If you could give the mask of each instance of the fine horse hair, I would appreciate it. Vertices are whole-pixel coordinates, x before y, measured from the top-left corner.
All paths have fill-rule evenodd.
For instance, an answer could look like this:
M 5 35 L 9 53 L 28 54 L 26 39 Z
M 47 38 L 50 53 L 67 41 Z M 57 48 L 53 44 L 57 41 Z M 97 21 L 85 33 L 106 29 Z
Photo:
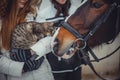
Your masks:
M 47 36 L 51 36 L 54 32 L 54 28 L 53 23 L 49 22 L 44 23 L 30 22 L 25 22 L 23 23 L 22 23 L 18 25 L 17 25 L 12 34 L 11 41 L 11 48 L 17 48 L 24 49 L 28 49 L 39 40 L 42 38 L 46 37 Z

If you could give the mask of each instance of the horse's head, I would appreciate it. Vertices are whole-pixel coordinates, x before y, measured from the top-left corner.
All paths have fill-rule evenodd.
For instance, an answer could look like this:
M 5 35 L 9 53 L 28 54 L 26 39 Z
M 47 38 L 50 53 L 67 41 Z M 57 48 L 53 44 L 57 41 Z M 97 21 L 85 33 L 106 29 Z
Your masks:
M 66 58 L 66 56 L 70 54 L 72 55 L 76 52 L 76 48 L 84 47 L 86 44 L 87 43 L 88 45 L 93 47 L 102 43 L 107 42 L 114 38 L 115 38 L 116 34 L 116 26 L 115 28 L 117 14 L 117 10 L 118 4 L 116 3 L 120 3 L 120 0 L 87 0 L 83 5 L 78 8 L 74 14 L 69 17 L 67 21 L 66 21 L 69 25 L 70 26 L 77 31 L 77 33 L 73 33 L 74 31 L 67 30 L 70 28 L 67 28 L 66 30 L 66 23 L 65 26 L 63 22 L 63 24 L 60 28 L 58 34 L 56 36 L 55 41 L 54 39 L 55 44 L 53 48 L 54 53 L 58 56 L 60 56 L 64 58 Z M 87 33 L 95 27 L 97 26 L 97 25 L 101 27 L 96 31 L 94 35 L 90 37 L 87 41 L 87 38 L 86 41 L 83 40 Z M 103 16 L 109 16 L 108 17 L 108 18 L 106 17 L 107 21 L 106 19 L 105 23 L 101 21 L 105 20 Z M 118 33 L 120 30 L 120 28 L 119 30 Z M 103 20 L 102 18 L 103 17 Z M 100 25 L 99 24 L 100 22 Z

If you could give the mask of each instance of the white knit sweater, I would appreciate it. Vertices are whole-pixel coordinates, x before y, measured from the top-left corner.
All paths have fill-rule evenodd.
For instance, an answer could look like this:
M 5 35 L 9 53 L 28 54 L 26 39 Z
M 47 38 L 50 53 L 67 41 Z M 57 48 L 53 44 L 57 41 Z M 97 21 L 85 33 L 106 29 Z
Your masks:
M 50 1 L 51 0 L 42 0 L 42 2 L 40 6 L 39 8 L 38 6 L 37 12 L 38 14 L 36 20 L 38 22 L 42 22 L 40 23 L 45 22 L 50 22 L 52 21 L 48 21 L 45 19 L 52 18 L 55 16 L 56 12 L 56 10 L 53 5 Z M 69 12 L 70 15 L 74 13 L 76 10 L 81 4 L 81 1 L 83 0 L 71 0 L 71 6 Z

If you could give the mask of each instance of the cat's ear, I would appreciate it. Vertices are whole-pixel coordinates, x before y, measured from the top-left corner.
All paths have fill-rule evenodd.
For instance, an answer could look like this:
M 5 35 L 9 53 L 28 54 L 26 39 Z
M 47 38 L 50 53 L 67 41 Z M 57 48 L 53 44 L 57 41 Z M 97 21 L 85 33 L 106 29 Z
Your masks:
M 53 26 L 54 22 L 48 22 L 48 24 L 47 22 L 48 26 Z
M 48 28 L 48 27 L 53 26 L 54 23 L 52 22 L 47 22 L 43 23 L 43 25 L 46 31 Z
M 34 32 L 32 30 L 32 26 L 29 24 L 28 24 L 25 26 L 27 31 L 31 33 Z

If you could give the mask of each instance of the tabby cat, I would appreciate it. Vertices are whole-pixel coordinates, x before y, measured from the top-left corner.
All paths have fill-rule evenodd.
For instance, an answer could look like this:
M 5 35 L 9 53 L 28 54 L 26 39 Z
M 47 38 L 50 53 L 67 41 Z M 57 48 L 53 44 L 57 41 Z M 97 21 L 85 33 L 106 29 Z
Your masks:
M 26 23 L 22 23 L 18 25 L 17 25 L 12 34 L 11 44 L 11 48 L 17 48 L 24 49 L 28 49 L 40 39 L 47 36 L 51 36 L 54 32 L 55 28 L 53 25 L 53 23 L 48 22 L 44 23 L 30 22 L 24 22 Z

